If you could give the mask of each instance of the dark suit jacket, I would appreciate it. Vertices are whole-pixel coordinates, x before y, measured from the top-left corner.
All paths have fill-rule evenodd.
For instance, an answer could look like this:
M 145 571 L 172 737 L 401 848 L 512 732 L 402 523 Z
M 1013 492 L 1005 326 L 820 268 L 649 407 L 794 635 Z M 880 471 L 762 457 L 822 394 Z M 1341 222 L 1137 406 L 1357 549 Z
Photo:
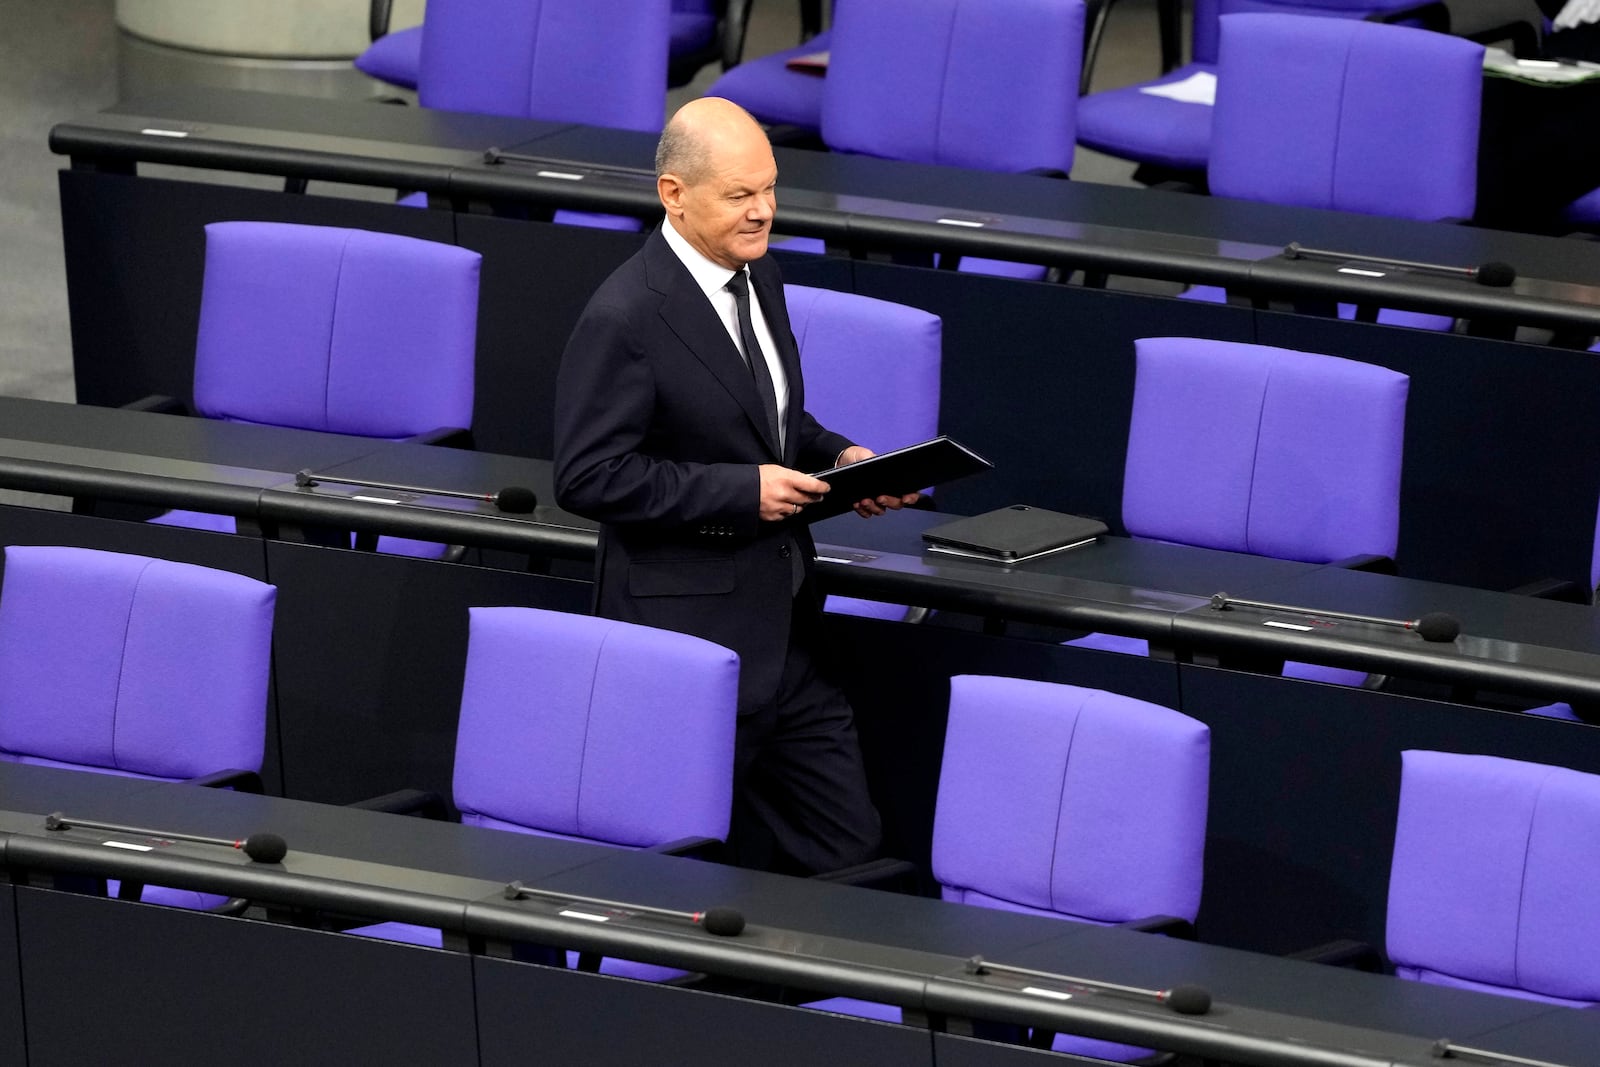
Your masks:
M 740 706 L 745 712 L 772 698 L 784 660 L 791 622 L 792 553 L 799 552 L 809 572 L 815 547 L 803 523 L 759 521 L 759 463 L 778 463 L 807 472 L 828 469 L 850 441 L 824 429 L 804 409 L 805 390 L 778 269 L 768 256 L 750 264 L 751 278 L 789 382 L 785 455 L 769 440 L 752 373 L 703 293 L 658 230 L 592 296 L 566 348 L 558 379 L 555 420 L 555 496 L 561 508 L 603 523 L 596 566 L 595 611 L 604 616 L 693 634 L 730 648 L 741 657 Z

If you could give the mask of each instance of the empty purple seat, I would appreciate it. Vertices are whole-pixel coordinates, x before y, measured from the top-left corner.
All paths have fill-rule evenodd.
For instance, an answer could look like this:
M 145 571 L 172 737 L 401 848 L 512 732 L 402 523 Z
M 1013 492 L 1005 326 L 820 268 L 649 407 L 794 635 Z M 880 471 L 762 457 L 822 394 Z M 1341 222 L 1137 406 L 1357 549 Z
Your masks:
M 787 284 L 786 299 L 805 374 L 807 408 L 823 424 L 880 453 L 937 436 L 942 355 L 942 324 L 938 316 L 917 308 L 845 292 Z M 827 599 L 827 611 L 889 619 L 904 618 L 906 606 L 830 595 Z
M 422 27 L 418 25 L 386 33 L 376 39 L 353 61 L 355 66 L 368 76 L 397 87 L 412 90 L 416 90 L 422 44 Z
M 462 248 L 409 237 L 351 229 L 264 222 L 223 222 L 206 225 L 206 256 L 195 364 L 194 407 L 203 417 L 398 440 L 466 433 L 472 418 L 480 255 Z M 157 522 L 232 532 L 230 518 L 171 511 Z M 397 538 L 383 538 L 379 549 L 402 554 L 439 556 L 445 547 Z
M 729 99 L 741 105 L 761 122 L 769 126 L 791 128 L 777 132 L 781 137 L 797 134 L 821 136 L 824 76 L 818 72 L 790 68 L 789 61 L 829 53 L 832 46 L 832 30 L 824 30 L 812 38 L 793 47 L 743 61 L 722 74 L 707 91 L 707 95 Z M 843 8 L 844 4 L 836 4 L 836 11 Z
M 1122 499 L 1123 526 L 1136 537 L 1322 564 L 1358 556 L 1393 557 L 1398 543 L 1400 487 L 1408 377 L 1389 369 L 1338 357 L 1237 342 L 1168 337 L 1136 340 L 1136 375 Z M 1109 651 L 1147 653 L 1143 640 L 1096 634 L 1067 643 Z M 1352 685 L 1365 678 L 1357 672 L 1295 665 L 1287 673 Z
M 736 654 L 701 638 L 629 623 L 533 608 L 483 607 L 470 609 L 469 642 L 454 764 L 453 797 L 464 824 L 642 849 L 690 838 L 725 839 L 730 818 L 739 662 Z M 356 931 L 371 936 L 428 944 L 440 943 L 440 931 L 388 922 Z M 659 981 L 682 973 L 665 968 L 607 959 L 603 972 Z
M 1200 906 L 1209 786 L 1209 728 L 1178 711 L 1129 697 L 1063 684 L 1001 677 L 960 675 L 953 678 L 935 814 L 932 863 L 944 900 L 1102 925 L 1166 916 L 1192 922 Z M 1151 1050 L 1059 1034 L 1052 1045 L 1057 1050 L 1115 1060 L 1141 1059 Z M 898 1008 L 840 998 L 812 1003 L 811 1007 L 898 1021 Z
M 1587 904 L 1600 873 L 1600 775 L 1492 756 L 1412 750 L 1404 752 L 1401 793 L 1388 901 L 1387 954 L 1400 977 L 1575 1007 L 1589 1007 L 1600 1001 L 1600 916 Z
M 3 585 L 0 589 L 0 760 L 172 782 L 199 780 L 258 791 L 264 750 L 275 587 L 244 576 L 201 566 L 119 553 L 68 547 L 9 546 L 4 551 Z M 146 886 L 143 900 L 194 907 L 217 904 L 221 897 Z

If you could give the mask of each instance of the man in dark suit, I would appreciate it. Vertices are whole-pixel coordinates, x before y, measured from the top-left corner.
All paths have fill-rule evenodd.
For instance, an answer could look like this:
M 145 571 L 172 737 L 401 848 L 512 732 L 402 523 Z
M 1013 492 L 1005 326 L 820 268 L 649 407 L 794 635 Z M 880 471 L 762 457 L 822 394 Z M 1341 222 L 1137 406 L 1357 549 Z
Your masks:
M 820 663 L 821 607 L 810 577 L 815 546 L 800 513 L 829 490 L 827 484 L 804 473 L 866 458 L 872 452 L 824 429 L 806 412 L 798 349 L 789 324 L 778 267 L 765 255 L 775 204 L 776 164 L 766 135 L 748 114 L 727 100 L 704 98 L 685 105 L 669 122 L 657 150 L 658 190 L 667 219 L 595 293 L 570 338 L 558 379 L 555 425 L 555 488 L 560 507 L 603 523 L 595 568 L 597 614 L 693 634 L 737 651 L 741 668 L 731 852 L 736 863 L 804 873 L 832 869 L 870 859 L 880 843 L 879 819 L 868 795 L 850 706 Z M 854 502 L 859 515 L 876 515 L 912 502 L 915 495 Z

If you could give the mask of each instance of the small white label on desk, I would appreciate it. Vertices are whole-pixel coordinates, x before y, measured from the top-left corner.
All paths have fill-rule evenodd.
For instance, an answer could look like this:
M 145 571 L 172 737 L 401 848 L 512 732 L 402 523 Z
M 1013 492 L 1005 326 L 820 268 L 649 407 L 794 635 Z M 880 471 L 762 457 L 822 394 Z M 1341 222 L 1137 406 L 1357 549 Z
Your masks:
M 350 498 L 359 501 L 386 504 L 397 504 L 404 501 L 396 498 L 359 495 L 355 495 Z
M 985 225 L 982 221 L 947 217 L 942 217 L 935 220 L 939 224 L 975 228 L 981 228 Z
M 180 138 L 189 136 L 188 131 L 156 128 L 143 128 L 140 133 L 146 135 Z
M 115 841 L 102 841 L 103 846 L 135 851 L 144 852 L 153 851 L 153 846 L 143 845 L 125 842 Z
M 1382 277 L 1386 276 L 1386 272 L 1376 270 L 1352 267 L 1343 267 L 1337 268 L 1337 272 L 1369 277 Z
M 584 175 L 575 173 L 544 170 L 535 172 L 538 177 L 572 181 L 579 181 L 583 180 Z
M 1072 999 L 1072 994 L 1063 991 L 1031 986 L 1022 988 L 1022 993 L 1060 1001 Z
M 562 917 L 566 917 L 601 923 L 609 921 L 609 916 L 569 909 L 565 909 L 557 913 Z
M 850 558 L 826 555 L 818 553 L 814 558 L 820 562 L 842 564 L 849 564 L 857 562 Z
M 1309 632 L 1316 628 L 1310 625 L 1292 623 L 1275 620 L 1267 620 L 1262 624 L 1266 626 Z

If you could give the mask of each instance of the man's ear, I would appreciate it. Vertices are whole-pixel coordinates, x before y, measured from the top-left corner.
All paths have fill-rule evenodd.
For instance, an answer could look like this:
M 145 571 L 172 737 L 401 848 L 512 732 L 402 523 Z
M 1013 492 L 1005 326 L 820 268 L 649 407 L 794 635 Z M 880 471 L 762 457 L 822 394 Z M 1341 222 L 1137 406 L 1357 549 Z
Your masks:
M 683 209 L 682 204 L 685 188 L 684 184 L 675 174 L 666 173 L 658 176 L 657 182 L 658 194 L 661 202 L 669 214 L 681 215 Z

